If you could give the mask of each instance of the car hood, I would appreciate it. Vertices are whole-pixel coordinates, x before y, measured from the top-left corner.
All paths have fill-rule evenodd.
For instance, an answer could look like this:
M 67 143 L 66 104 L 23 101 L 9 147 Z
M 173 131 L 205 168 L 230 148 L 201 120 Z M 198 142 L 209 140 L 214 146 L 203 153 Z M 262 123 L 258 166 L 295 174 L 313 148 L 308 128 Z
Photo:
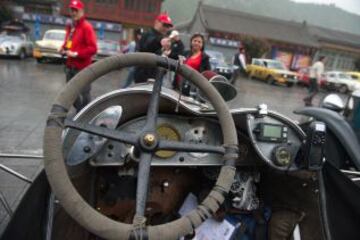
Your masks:
M 49 48 L 58 49 L 62 46 L 63 42 L 64 41 L 52 40 L 39 40 L 41 41 L 36 41 L 36 45 L 40 47 L 44 47 Z
M 285 70 L 273 69 L 276 73 L 281 74 L 291 75 L 295 76 L 299 75 L 297 73 L 287 70 Z
M 12 37 L 7 37 L 9 36 L 0 38 L 0 45 L 4 46 L 5 44 L 6 46 L 13 45 L 18 45 L 22 43 L 23 42 L 18 39 L 20 38 Z

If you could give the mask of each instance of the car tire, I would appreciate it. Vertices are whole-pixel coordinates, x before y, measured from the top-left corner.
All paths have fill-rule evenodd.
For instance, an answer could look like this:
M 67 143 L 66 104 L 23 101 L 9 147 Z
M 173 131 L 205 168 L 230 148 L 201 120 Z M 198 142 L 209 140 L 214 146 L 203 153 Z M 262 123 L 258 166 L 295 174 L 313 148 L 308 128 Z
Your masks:
M 339 92 L 344 94 L 348 92 L 348 87 L 345 85 L 341 85 L 338 90 Z
M 287 82 L 286 84 L 288 88 L 289 86 L 289 88 L 294 86 L 294 83 L 292 82 Z
M 267 83 L 270 85 L 274 85 L 275 84 L 275 80 L 272 76 L 268 76 L 266 79 Z
M 20 60 L 21 60 L 25 59 L 27 55 L 26 54 L 26 53 L 25 49 L 21 49 L 19 53 L 19 56 L 18 56 Z
M 44 63 L 44 59 L 42 58 L 36 58 L 37 63 Z

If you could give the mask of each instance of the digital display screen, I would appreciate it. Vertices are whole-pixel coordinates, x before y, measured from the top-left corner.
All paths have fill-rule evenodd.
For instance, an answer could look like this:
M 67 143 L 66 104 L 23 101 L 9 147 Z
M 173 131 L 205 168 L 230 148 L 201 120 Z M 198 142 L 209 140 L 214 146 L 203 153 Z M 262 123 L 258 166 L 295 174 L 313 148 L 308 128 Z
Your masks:
M 282 131 L 282 127 L 280 126 L 268 125 L 264 125 L 263 131 L 263 135 L 264 137 L 275 138 L 281 138 Z

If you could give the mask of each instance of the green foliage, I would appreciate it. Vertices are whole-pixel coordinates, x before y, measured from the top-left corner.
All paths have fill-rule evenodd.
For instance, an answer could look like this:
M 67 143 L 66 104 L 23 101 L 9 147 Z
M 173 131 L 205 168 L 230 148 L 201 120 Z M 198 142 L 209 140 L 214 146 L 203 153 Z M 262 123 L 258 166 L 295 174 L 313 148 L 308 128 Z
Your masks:
M 358 58 L 355 62 L 355 67 L 357 71 L 360 71 L 360 58 Z
M 13 16 L 12 15 L 11 11 L 5 6 L 0 6 L 0 25 L 4 22 L 11 20 Z
M 249 60 L 250 60 L 253 58 L 261 58 L 265 56 L 271 50 L 271 46 L 267 40 L 250 37 L 246 37 L 241 40 L 242 44 L 246 51 L 246 54 Z

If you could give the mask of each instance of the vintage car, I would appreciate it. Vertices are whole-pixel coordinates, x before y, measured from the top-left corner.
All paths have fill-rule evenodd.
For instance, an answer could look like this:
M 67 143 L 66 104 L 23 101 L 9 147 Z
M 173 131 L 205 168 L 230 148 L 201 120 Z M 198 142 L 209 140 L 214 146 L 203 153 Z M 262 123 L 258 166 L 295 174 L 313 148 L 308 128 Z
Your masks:
M 230 64 L 226 63 L 225 58 L 222 52 L 211 50 L 206 50 L 206 53 L 209 55 L 210 59 L 211 70 L 225 77 L 229 80 L 231 80 L 233 73 L 235 69 L 235 66 Z
M 48 60 L 57 60 L 62 59 L 62 55 L 59 52 L 59 51 L 61 47 L 64 42 L 65 36 L 65 30 L 53 29 L 45 32 L 45 33 L 42 40 L 36 41 L 33 53 L 33 57 L 40 63 L 45 61 Z
M 247 72 L 250 78 L 255 78 L 263 80 L 270 84 L 276 84 L 274 83 L 284 84 L 289 87 L 292 86 L 298 82 L 298 74 L 295 72 L 289 71 L 281 61 L 269 59 L 263 59 L 253 58 L 251 64 L 247 66 Z
M 341 93 L 346 93 L 350 91 L 353 92 L 351 91 L 359 90 L 360 88 L 360 82 L 355 79 L 354 79 L 348 74 L 344 72 L 338 71 L 331 71 L 325 73 L 325 81 L 324 86 L 330 90 L 335 90 L 340 92 Z
M 121 54 L 121 51 L 119 42 L 111 40 L 98 40 L 97 43 L 97 52 L 93 59 L 95 61 L 111 56 Z
M 360 173 L 360 145 L 343 119 L 330 115 L 327 109 L 308 108 L 297 110 L 309 115 L 318 111 L 324 118 L 303 128 L 291 119 L 267 108 L 265 104 L 258 106 L 231 109 L 211 83 L 196 71 L 171 59 L 147 53 L 134 53 L 110 57 L 99 61 L 77 74 L 56 97 L 50 111 L 46 124 L 43 142 L 45 173 L 41 173 L 30 188 L 0 239 L 16 239 L 127 239 L 190 239 L 300 239 L 307 240 L 330 239 L 358 239 L 360 222 L 360 190 L 352 176 Z M 206 101 L 201 103 L 190 97 L 184 97 L 178 92 L 162 87 L 163 77 L 129 88 L 115 90 L 99 97 L 88 105 L 74 117 L 68 112 L 81 90 L 110 72 L 130 66 L 157 67 L 165 71 L 175 71 L 198 87 L 204 94 Z M 225 82 L 222 86 L 232 86 Z M 344 172 L 343 168 L 352 169 Z
M 25 33 L 7 33 L 9 34 L 0 35 L 0 56 L 17 57 L 20 59 L 23 59 L 27 57 L 32 55 L 33 48 L 33 44 Z

